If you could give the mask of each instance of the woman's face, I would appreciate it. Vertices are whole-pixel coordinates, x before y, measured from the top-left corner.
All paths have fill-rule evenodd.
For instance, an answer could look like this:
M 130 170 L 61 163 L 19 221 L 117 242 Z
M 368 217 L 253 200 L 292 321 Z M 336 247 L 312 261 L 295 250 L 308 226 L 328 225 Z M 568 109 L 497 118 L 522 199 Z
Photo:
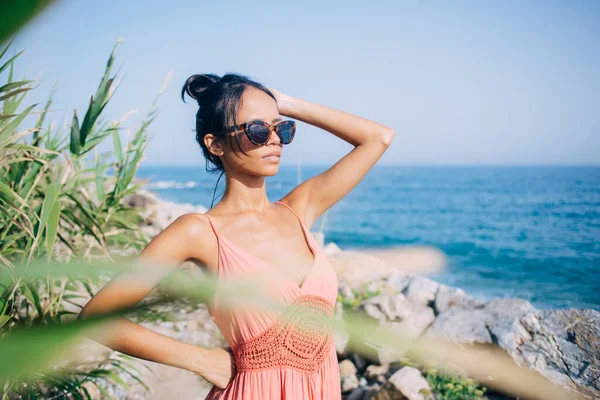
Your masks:
M 227 138 L 220 140 L 218 144 L 213 142 L 212 146 L 207 143 L 208 148 L 219 147 L 215 153 L 221 157 L 226 172 L 243 173 L 258 176 L 272 176 L 278 172 L 280 158 L 265 158 L 271 153 L 275 152 L 281 156 L 283 146 L 280 139 L 275 131 L 271 131 L 269 139 L 265 145 L 259 146 L 252 143 L 241 129 L 236 135 L 238 136 L 240 147 L 247 155 L 244 154 L 237 149 L 237 142 L 235 136 L 231 136 L 232 145 L 236 147 L 237 155 L 232 149 Z M 235 123 L 237 125 L 255 120 L 261 120 L 271 124 L 278 123 L 281 119 L 276 101 L 266 93 L 261 90 L 248 86 L 241 97 L 240 107 L 237 113 Z

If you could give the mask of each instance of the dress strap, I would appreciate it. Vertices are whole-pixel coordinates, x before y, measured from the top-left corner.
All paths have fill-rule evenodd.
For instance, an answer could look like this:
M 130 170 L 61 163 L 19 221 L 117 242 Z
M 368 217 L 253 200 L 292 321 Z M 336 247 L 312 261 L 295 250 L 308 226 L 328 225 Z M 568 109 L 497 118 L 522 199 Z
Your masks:
M 291 211 L 296 217 L 299 221 L 303 228 L 308 230 L 305 225 L 298 213 L 292 208 L 288 205 L 280 201 L 276 201 L 273 203 L 278 203 L 283 205 Z
M 204 214 L 207 218 L 216 237 L 217 243 L 217 255 L 218 259 L 217 266 L 217 273 L 220 273 L 221 269 L 221 253 L 222 249 L 221 238 L 217 231 L 215 226 L 212 220 L 208 214 L 204 213 Z
M 219 236 L 216 229 L 214 224 L 213 224 L 212 220 L 209 215 L 205 213 L 204 215 L 206 216 L 210 224 L 212 229 L 217 237 L 218 238 Z
M 303 235 L 306 241 L 308 246 L 316 259 L 319 251 L 319 247 L 316 241 L 310 232 L 308 228 L 304 223 L 299 215 L 293 208 L 286 204 L 280 201 L 276 201 L 273 203 L 277 203 L 282 205 L 289 209 L 296 217 L 300 223 Z

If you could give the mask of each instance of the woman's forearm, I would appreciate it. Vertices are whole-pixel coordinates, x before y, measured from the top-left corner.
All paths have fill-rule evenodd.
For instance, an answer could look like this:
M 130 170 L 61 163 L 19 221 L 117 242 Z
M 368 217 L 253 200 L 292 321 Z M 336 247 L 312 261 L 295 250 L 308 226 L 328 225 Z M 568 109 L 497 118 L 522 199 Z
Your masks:
M 191 371 L 202 374 L 203 368 L 207 365 L 209 350 L 174 339 L 146 328 L 123 317 L 119 317 L 107 323 L 100 333 L 89 337 L 112 349 L 131 356 Z
M 314 103 L 288 95 L 280 94 L 281 97 L 278 102 L 280 113 L 290 117 L 318 127 L 332 133 L 338 137 L 355 146 L 374 140 L 380 141 L 382 137 L 393 136 L 392 129 L 387 126 L 350 113 Z

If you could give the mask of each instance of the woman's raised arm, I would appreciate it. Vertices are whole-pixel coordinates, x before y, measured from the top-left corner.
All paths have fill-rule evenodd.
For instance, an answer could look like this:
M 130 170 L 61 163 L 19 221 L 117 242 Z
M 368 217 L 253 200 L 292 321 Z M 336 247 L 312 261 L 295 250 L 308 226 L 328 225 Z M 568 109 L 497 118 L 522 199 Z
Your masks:
M 305 218 L 305 224 L 309 227 L 326 211 L 351 191 L 365 176 L 381 157 L 391 144 L 395 135 L 392 128 L 368 119 L 339 110 L 284 94 L 274 89 L 270 89 L 276 96 L 280 113 L 307 123 L 327 131 L 354 146 L 352 150 L 325 171 L 304 181 L 284 197 L 286 203 L 293 204 L 295 209 Z M 319 147 L 318 141 L 314 141 L 314 146 Z

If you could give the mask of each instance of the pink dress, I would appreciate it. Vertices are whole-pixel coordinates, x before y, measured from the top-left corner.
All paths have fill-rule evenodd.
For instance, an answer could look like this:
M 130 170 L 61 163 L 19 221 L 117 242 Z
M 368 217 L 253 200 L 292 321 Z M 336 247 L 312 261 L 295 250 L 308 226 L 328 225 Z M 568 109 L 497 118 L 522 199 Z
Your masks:
M 219 292 L 218 281 L 272 271 L 275 276 L 275 266 L 245 251 L 219 234 L 209 216 L 206 214 L 218 241 L 218 278 L 216 292 L 208 311 L 232 348 L 236 362 L 237 374 L 225 389 L 213 387 L 205 399 L 341 399 L 340 379 L 336 351 L 331 331 L 322 323 L 325 317 L 332 316 L 337 295 L 338 283 L 334 269 L 299 216 L 291 207 L 280 201 L 275 201 L 290 210 L 299 220 L 303 233 L 314 256 L 314 263 L 301 286 L 288 278 L 268 280 L 267 291 L 291 310 L 298 309 L 302 311 L 302 318 L 294 319 L 293 313 L 256 310 L 249 311 L 243 307 L 226 308 L 219 306 Z M 307 321 L 306 315 L 315 315 Z

